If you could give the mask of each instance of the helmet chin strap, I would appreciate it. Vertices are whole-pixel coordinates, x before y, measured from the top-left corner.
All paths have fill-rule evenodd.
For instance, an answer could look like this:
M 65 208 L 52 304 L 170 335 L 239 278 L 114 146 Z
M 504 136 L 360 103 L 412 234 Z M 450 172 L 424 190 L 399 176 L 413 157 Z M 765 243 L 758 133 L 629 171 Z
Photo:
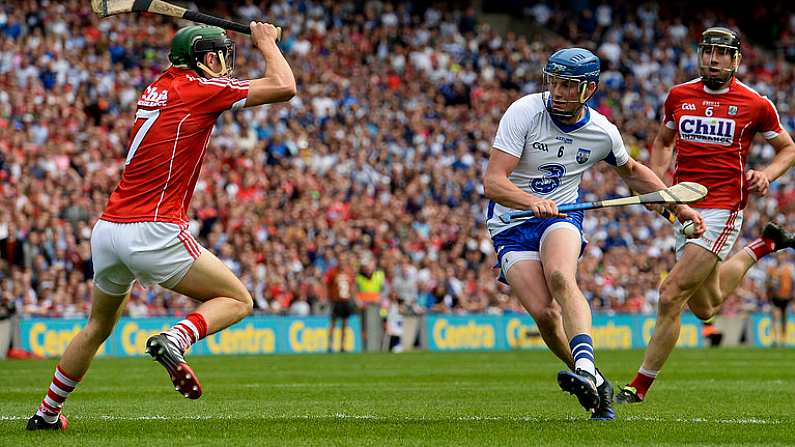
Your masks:
M 214 71 L 202 62 L 197 62 L 197 67 L 203 70 L 208 76 L 213 77 L 220 77 L 228 75 L 231 70 L 226 66 L 225 59 L 221 50 L 218 50 L 216 53 L 219 59 L 221 66 L 221 71 L 217 72 Z
M 579 87 L 579 101 L 581 105 L 586 103 L 589 98 L 587 97 L 588 83 L 589 82 L 581 82 L 578 87 Z

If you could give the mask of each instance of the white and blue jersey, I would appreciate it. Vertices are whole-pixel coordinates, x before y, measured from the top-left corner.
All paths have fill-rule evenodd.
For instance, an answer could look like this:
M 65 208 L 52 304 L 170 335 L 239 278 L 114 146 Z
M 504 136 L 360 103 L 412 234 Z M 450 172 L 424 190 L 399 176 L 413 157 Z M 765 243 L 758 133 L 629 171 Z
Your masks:
M 600 113 L 586 106 L 583 118 L 575 124 L 567 125 L 556 120 L 547 112 L 541 93 L 526 95 L 514 102 L 501 118 L 493 146 L 495 150 L 499 150 L 519 158 L 519 163 L 509 176 L 510 181 L 524 191 L 536 196 L 554 201 L 558 205 L 577 202 L 582 173 L 601 160 L 618 167 L 625 164 L 630 160 L 618 129 Z M 550 226 L 570 223 L 582 233 L 582 212 L 567 213 L 567 219 L 531 219 L 505 224 L 499 219 L 499 215 L 516 210 L 490 201 L 487 212 L 487 225 L 501 264 L 506 253 L 514 251 L 538 252 L 544 233 Z

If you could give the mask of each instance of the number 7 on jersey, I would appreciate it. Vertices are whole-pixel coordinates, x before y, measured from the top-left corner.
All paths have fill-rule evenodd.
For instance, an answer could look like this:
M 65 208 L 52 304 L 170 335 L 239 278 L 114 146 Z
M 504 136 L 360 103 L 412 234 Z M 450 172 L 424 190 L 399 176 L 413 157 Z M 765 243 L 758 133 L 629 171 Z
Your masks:
M 130 146 L 126 159 L 125 166 L 129 165 L 135 154 L 143 139 L 158 117 L 160 113 L 160 109 L 148 110 L 139 109 L 136 113 L 136 119 L 144 119 L 145 121 L 138 130 Z

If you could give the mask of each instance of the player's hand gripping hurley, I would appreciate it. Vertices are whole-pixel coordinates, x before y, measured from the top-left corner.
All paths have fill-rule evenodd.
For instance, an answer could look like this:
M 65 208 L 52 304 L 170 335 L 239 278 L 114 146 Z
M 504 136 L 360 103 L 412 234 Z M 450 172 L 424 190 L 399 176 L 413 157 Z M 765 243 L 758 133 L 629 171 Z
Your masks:
M 562 213 L 573 211 L 642 204 L 687 204 L 699 201 L 707 196 L 707 188 L 696 182 L 683 182 L 665 189 L 640 195 L 597 201 L 566 204 L 558 206 L 558 211 Z M 500 220 L 507 225 L 515 220 L 536 217 L 534 211 L 516 211 L 499 215 Z
M 196 11 L 192 11 L 172 4 L 162 0 L 91 0 L 92 8 L 93 12 L 104 18 L 113 15 L 134 12 L 145 12 L 182 18 L 199 23 L 216 26 L 228 30 L 234 31 L 245 34 L 251 35 L 251 30 L 249 26 Z M 277 31 L 276 41 L 279 42 L 282 36 L 282 31 L 281 27 L 276 27 Z

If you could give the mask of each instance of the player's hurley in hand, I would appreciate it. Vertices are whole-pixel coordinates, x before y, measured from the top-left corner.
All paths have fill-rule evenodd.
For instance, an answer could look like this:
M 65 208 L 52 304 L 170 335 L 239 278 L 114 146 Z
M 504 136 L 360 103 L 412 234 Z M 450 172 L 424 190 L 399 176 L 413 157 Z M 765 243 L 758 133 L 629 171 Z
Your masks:
M 252 27 L 197 11 L 189 10 L 162 0 L 91 0 L 93 12 L 103 18 L 118 14 L 138 12 L 144 12 L 181 18 L 199 23 L 220 27 L 220 28 L 245 34 L 252 34 Z M 280 42 L 282 35 L 282 27 L 275 27 L 275 33 L 272 37 L 276 42 Z
M 564 213 L 569 211 L 588 210 L 609 207 L 645 204 L 685 204 L 697 202 L 707 196 L 707 188 L 696 182 L 683 182 L 668 188 L 649 193 L 614 199 L 610 199 L 599 201 L 570 203 L 557 206 L 553 209 L 548 206 L 547 201 L 538 200 L 538 204 L 534 203 L 529 210 L 511 212 L 500 215 L 500 220 L 507 224 L 516 219 L 535 217 L 553 217 L 558 216 L 552 212 Z M 701 218 L 688 212 L 686 208 L 682 208 L 683 212 L 687 213 L 686 219 L 697 220 Z
M 265 48 L 267 44 L 278 42 L 280 39 L 282 31 L 280 27 L 277 27 L 269 23 L 259 22 L 252 21 L 249 26 L 251 31 L 251 39 L 255 46 L 261 50 Z

